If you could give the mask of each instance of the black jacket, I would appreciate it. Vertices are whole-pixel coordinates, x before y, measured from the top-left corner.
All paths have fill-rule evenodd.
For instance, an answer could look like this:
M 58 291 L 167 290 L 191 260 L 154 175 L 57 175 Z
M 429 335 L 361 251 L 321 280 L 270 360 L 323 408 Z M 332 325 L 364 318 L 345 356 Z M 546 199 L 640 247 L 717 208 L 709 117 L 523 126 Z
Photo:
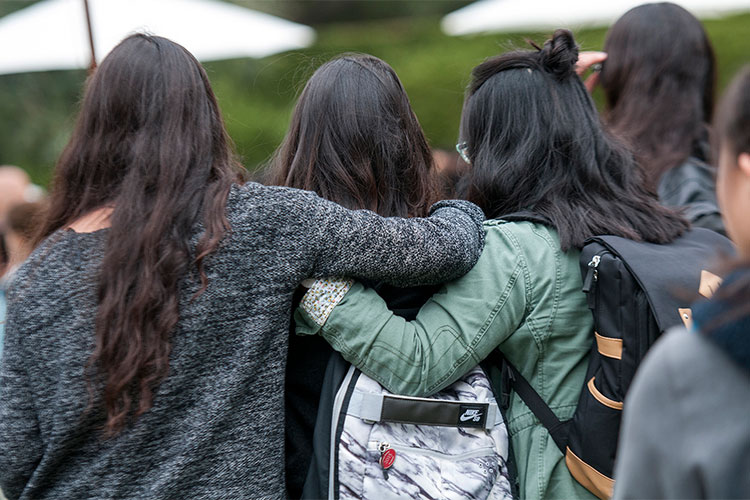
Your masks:
M 716 195 L 714 171 L 712 167 L 697 157 L 691 156 L 684 162 L 666 172 L 662 177 L 658 186 L 658 195 L 661 202 L 668 207 L 683 209 L 685 217 L 696 227 L 703 227 L 717 232 L 725 236 L 726 234 L 718 206 Z

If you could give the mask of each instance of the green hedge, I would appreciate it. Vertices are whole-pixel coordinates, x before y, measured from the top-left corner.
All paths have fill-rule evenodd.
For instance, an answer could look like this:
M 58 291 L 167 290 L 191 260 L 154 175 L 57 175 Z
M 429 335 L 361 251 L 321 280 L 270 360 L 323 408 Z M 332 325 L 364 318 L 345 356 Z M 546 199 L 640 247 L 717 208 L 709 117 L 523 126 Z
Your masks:
M 485 58 L 513 47 L 525 47 L 527 38 L 543 41 L 545 33 L 488 35 L 465 37 L 449 37 L 440 32 L 438 18 L 411 19 L 330 25 L 319 28 L 317 41 L 311 48 L 257 60 L 245 59 L 207 63 L 206 66 L 223 110 L 228 129 L 246 166 L 251 170 L 265 162 L 283 137 L 296 96 L 309 75 L 323 62 L 342 52 L 366 52 L 382 58 L 391 64 L 402 79 L 427 136 L 434 147 L 453 148 L 464 90 L 471 68 Z M 29 170 L 37 182 L 46 183 L 49 179 L 52 166 L 69 135 L 85 72 L 55 72 L 0 76 L 0 163 L 17 164 Z M 750 61 L 750 13 L 705 22 L 718 56 L 720 72 L 719 89 L 723 87 L 740 66 Z M 583 50 L 596 50 L 602 47 L 605 29 L 577 30 L 577 38 Z

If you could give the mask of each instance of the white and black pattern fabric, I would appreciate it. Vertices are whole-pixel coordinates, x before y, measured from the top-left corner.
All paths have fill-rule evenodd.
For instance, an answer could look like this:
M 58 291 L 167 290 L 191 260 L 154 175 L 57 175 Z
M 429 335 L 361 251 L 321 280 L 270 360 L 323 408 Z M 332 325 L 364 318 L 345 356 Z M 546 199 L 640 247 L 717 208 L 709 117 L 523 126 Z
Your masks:
M 509 445 L 507 428 L 497 405 L 489 379 L 480 367 L 475 368 L 453 384 L 429 398 L 405 398 L 395 395 L 392 400 L 404 408 L 389 410 L 387 401 L 391 394 L 378 383 L 351 366 L 334 402 L 331 436 L 330 475 L 327 482 L 329 499 L 453 499 L 457 500 L 476 499 L 509 500 L 513 498 L 508 465 Z M 397 420 L 419 422 L 425 423 L 401 423 Z

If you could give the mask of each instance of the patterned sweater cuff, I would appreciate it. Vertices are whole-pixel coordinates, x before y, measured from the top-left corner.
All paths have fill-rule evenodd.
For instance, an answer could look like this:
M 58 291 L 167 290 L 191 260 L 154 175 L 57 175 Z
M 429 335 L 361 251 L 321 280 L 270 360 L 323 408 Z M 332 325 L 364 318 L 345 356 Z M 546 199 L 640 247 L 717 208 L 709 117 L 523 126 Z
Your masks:
M 322 327 L 335 307 L 343 298 L 354 283 L 351 279 L 328 278 L 316 280 L 302 298 L 300 306 L 307 314 L 318 326 Z

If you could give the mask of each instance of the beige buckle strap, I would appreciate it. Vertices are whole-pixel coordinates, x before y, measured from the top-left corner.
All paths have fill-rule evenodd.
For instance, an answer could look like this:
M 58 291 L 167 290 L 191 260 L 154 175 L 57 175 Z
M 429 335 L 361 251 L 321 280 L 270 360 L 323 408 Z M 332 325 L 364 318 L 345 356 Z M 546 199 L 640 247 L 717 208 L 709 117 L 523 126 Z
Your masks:
M 622 357 L 623 343 L 622 339 L 601 336 L 597 331 L 595 335 L 597 346 L 599 353 L 607 357 L 620 360 Z

